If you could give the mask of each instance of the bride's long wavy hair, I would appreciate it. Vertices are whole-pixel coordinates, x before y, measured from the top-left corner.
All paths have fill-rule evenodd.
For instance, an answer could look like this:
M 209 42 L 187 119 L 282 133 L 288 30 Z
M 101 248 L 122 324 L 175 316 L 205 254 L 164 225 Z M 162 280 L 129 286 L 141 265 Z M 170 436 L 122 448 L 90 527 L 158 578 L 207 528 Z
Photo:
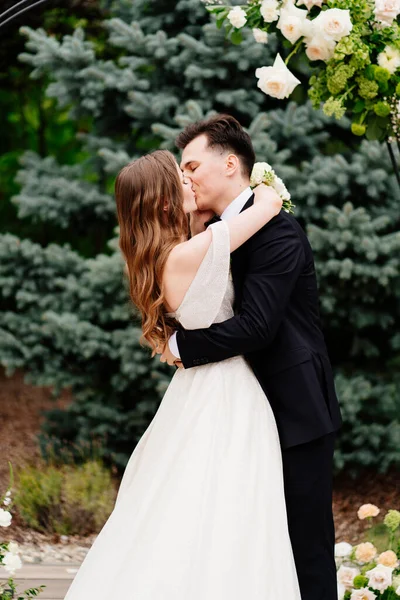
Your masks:
M 164 345 L 174 330 L 174 320 L 166 316 L 162 278 L 166 260 L 173 247 L 187 239 L 189 234 L 188 221 L 183 209 L 183 192 L 175 158 L 170 152 L 159 150 L 138 159 L 123 167 L 116 178 L 115 189 L 117 212 L 120 230 L 119 245 L 125 259 L 131 300 L 139 310 L 142 318 L 142 332 L 141 343 L 147 342 L 153 350 L 153 356 L 158 346 Z

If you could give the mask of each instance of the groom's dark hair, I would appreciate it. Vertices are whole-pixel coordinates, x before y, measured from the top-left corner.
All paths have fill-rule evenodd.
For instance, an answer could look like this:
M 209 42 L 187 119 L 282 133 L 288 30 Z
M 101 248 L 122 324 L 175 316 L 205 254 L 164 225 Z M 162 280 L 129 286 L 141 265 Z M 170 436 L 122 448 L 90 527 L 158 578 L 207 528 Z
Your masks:
M 176 146 L 183 150 L 188 144 L 201 135 L 206 135 L 208 142 L 208 147 L 213 148 L 218 147 L 224 150 L 230 151 L 237 155 L 241 162 L 243 173 L 250 177 L 255 161 L 255 153 L 250 137 L 245 131 L 239 122 L 232 116 L 225 114 L 218 114 L 207 119 L 190 124 L 176 137 Z

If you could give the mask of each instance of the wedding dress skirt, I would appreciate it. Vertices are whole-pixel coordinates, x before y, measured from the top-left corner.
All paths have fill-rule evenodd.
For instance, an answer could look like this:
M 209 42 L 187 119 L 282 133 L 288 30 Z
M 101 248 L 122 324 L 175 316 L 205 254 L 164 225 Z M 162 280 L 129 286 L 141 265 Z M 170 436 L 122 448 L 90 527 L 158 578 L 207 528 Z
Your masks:
M 135 449 L 126 468 L 113 512 L 95 541 L 74 580 L 64 600 L 301 600 L 288 531 L 284 496 L 281 451 L 274 417 L 268 401 L 253 373 L 243 357 L 236 357 L 222 362 L 176 371 L 154 418 Z M 229 228 L 223 222 L 212 225 L 213 240 L 196 276 L 175 316 L 187 328 L 205 326 L 232 317 L 233 286 L 229 278 Z

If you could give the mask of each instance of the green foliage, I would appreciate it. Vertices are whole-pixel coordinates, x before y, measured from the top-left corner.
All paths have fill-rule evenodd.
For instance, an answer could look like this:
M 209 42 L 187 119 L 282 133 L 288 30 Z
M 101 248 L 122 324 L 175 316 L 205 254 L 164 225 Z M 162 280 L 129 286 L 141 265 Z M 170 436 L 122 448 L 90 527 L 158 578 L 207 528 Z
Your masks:
M 28 467 L 20 471 L 17 482 L 15 499 L 15 503 L 22 519 L 29 526 L 42 532 L 65 534 L 78 534 L 83 535 L 98 531 L 104 523 L 113 509 L 115 498 L 115 492 L 110 473 L 99 461 L 91 461 L 78 466 L 67 465 L 60 468 L 51 465 L 38 467 Z

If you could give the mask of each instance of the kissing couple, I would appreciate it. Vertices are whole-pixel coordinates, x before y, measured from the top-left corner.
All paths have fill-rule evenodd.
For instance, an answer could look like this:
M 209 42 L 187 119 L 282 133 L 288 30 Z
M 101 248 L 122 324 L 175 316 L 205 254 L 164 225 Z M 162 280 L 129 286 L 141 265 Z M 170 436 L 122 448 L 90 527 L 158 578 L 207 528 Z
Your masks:
M 332 493 L 333 453 L 336 433 L 342 423 L 330 363 L 320 324 L 317 285 L 313 256 L 307 237 L 294 217 L 282 210 L 282 200 L 273 188 L 262 184 L 252 191 L 249 184 L 255 157 L 251 139 L 235 118 L 220 114 L 190 125 L 176 139 L 182 153 L 180 168 L 170 151 L 156 151 L 126 165 L 117 176 L 115 193 L 120 233 L 120 247 L 126 263 L 131 299 L 142 315 L 143 338 L 161 360 L 177 367 L 156 414 L 128 461 L 113 511 L 82 564 L 65 598 L 70 600 L 337 600 Z

